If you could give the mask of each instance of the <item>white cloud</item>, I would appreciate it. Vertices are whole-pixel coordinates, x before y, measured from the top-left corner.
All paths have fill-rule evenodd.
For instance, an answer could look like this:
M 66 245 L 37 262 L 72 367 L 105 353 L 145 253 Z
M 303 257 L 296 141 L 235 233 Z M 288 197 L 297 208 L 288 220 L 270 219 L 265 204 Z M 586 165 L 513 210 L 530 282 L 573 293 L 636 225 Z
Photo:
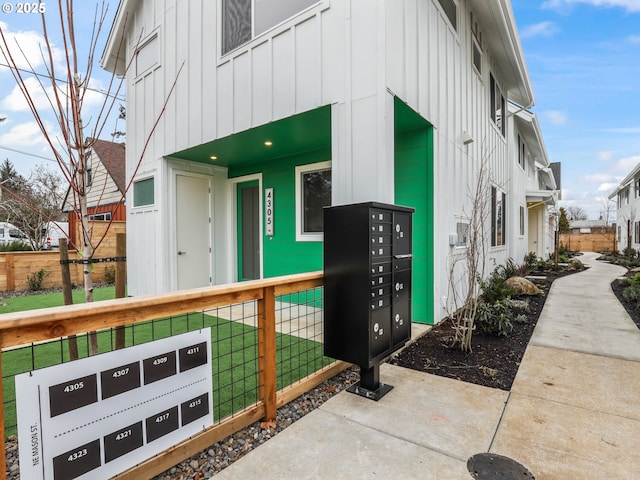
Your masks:
M 7 145 L 14 147 L 40 147 L 44 148 L 48 145 L 40 129 L 35 121 L 18 124 L 13 127 L 6 133 L 0 136 L 0 144 Z M 47 130 L 49 131 L 54 131 L 54 127 L 52 125 L 50 130 L 48 125 Z
M 612 160 L 613 158 L 613 152 L 609 151 L 601 151 L 597 152 L 596 156 L 599 161 L 603 161 L 607 162 Z
M 600 192 L 609 193 L 615 189 L 618 185 L 618 183 L 608 182 L 610 183 L 603 183 L 598 187 L 597 192 Z
M 541 115 L 548 119 L 553 125 L 562 125 L 566 124 L 568 120 L 565 114 L 558 110 L 550 110 L 544 111 Z
M 632 156 L 620 159 L 616 163 L 616 170 L 624 175 L 630 173 L 640 162 L 640 155 Z
M 614 133 L 629 134 L 640 134 L 640 126 L 638 127 L 629 127 L 617 128 L 605 129 L 606 132 Z
M 4 22 L 0 22 L 0 27 L 7 42 L 9 53 L 16 64 L 18 68 L 31 70 L 32 69 L 37 70 L 44 65 L 43 54 L 48 58 L 48 53 L 44 37 L 39 33 L 35 31 L 11 31 L 10 26 Z M 52 44 L 52 54 L 55 66 L 61 69 L 65 58 L 63 50 Z M 4 44 L 0 49 L 0 59 L 4 60 Z M 7 63 L 11 64 L 7 59 Z
M 588 174 L 583 177 L 584 181 L 588 183 L 598 183 L 609 182 L 613 179 L 611 174 L 603 173 L 595 173 L 591 174 Z
M 626 39 L 628 43 L 636 45 L 640 45 L 640 35 L 632 35 L 628 37 Z
M 547 0 L 542 4 L 542 8 L 558 10 L 563 10 L 572 5 L 579 4 L 585 4 L 600 7 L 619 7 L 623 8 L 629 12 L 640 12 L 640 0 Z
M 548 37 L 552 36 L 559 31 L 559 29 L 556 24 L 550 21 L 542 22 L 524 27 L 521 32 L 521 38 L 529 38 L 542 36 L 544 37 Z
M 24 80 L 24 84 L 33 102 L 38 110 L 42 109 L 49 108 L 47 97 L 53 91 L 50 87 L 46 93 L 34 77 L 29 77 Z M 19 112 L 30 111 L 29 106 L 20 88 L 16 84 L 9 94 L 0 102 L 0 106 L 8 111 Z

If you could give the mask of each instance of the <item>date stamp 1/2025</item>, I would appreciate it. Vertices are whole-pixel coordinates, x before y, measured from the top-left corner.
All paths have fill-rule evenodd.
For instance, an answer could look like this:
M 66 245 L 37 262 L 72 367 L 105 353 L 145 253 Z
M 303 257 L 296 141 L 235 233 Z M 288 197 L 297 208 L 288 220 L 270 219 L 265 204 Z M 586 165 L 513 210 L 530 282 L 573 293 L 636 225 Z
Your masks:
M 6 2 L 2 3 L 1 7 L 2 13 L 9 14 L 13 13 L 18 14 L 42 14 L 46 12 L 46 3 L 41 1 L 39 2 L 18 2 L 14 3 L 10 2 Z

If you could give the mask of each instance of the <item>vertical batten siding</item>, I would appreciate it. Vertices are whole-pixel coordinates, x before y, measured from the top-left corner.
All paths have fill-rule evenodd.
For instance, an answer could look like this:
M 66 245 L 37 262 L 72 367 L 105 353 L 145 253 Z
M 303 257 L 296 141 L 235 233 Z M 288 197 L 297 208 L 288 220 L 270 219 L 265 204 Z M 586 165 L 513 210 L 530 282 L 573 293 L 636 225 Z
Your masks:
M 272 118 L 273 104 L 272 88 L 273 84 L 273 71 L 271 59 L 272 45 L 270 41 L 265 41 L 252 49 L 251 89 L 252 95 L 252 124 L 259 125 L 269 122 Z

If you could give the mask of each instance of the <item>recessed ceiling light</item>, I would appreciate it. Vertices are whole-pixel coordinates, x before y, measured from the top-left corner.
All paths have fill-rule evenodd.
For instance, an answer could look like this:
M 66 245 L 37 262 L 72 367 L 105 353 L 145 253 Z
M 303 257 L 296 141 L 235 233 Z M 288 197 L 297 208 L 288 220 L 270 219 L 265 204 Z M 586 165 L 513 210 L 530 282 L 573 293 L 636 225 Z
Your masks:
M 216 160 L 219 158 L 216 156 L 211 156 L 210 159 L 215 161 Z
M 271 146 L 273 145 L 272 141 L 267 140 L 267 141 L 264 142 L 264 145 L 267 146 Z

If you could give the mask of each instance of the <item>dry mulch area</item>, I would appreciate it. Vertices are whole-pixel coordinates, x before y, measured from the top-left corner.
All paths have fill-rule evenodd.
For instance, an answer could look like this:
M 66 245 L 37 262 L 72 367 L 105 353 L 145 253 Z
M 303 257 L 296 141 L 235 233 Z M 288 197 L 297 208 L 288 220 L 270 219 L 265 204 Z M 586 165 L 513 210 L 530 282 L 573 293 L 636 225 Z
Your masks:
M 449 320 L 445 320 L 417 339 L 391 359 L 389 363 L 420 371 L 467 382 L 508 391 L 511 387 L 523 356 L 546 300 L 548 292 L 553 281 L 560 276 L 565 276 L 569 272 L 553 273 L 532 273 L 533 277 L 545 275 L 545 279 L 531 279 L 543 291 L 543 295 L 515 298 L 529 303 L 526 310 L 513 310 L 516 315 L 522 312 L 526 317 L 526 322 L 521 323 L 513 322 L 513 331 L 505 337 L 475 332 L 472 338 L 472 352 L 462 352 L 458 346 L 451 346 L 454 334 L 453 323 Z
M 614 280 L 611 285 L 612 290 L 618 299 L 638 328 L 640 328 L 640 307 L 635 301 L 624 299 L 623 292 L 626 287 L 622 282 L 618 280 Z M 628 274 L 633 276 L 633 273 Z

